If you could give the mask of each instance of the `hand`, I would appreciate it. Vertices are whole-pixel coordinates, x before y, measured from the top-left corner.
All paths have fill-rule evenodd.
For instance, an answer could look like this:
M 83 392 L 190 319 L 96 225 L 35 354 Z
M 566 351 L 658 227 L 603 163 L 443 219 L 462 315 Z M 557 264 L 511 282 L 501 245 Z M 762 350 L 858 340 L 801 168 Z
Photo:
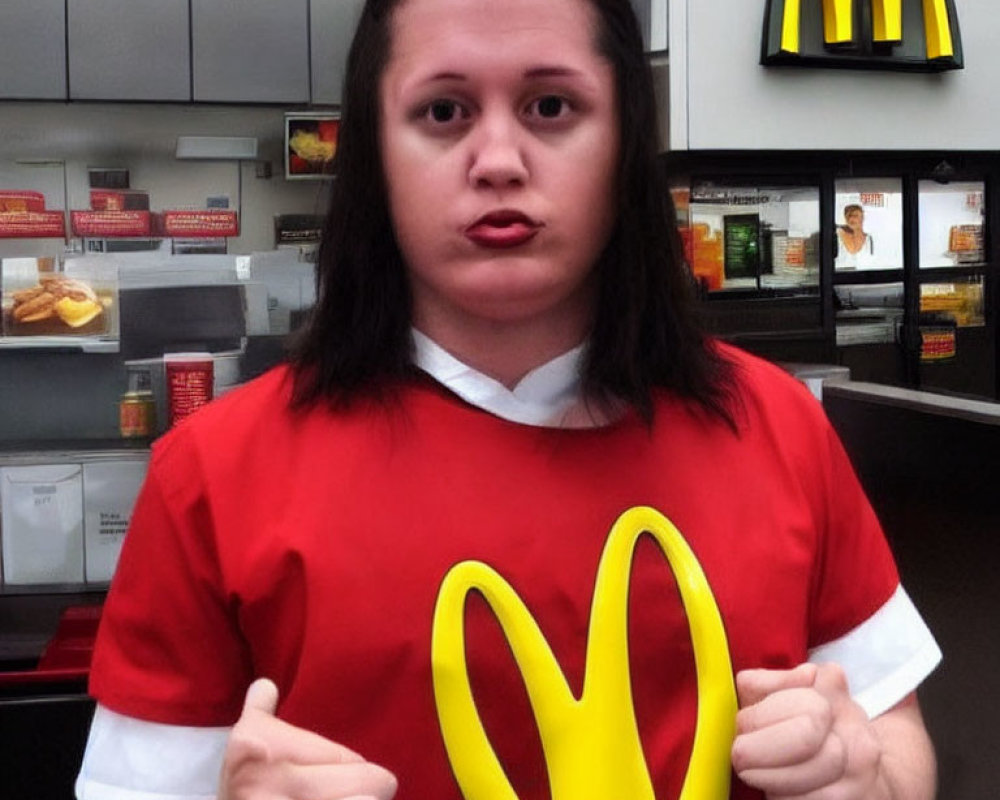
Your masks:
M 248 689 L 242 714 L 230 734 L 223 761 L 218 800 L 390 800 L 395 794 L 397 784 L 394 776 L 383 768 L 369 762 L 349 749 L 312 732 L 291 725 L 275 717 L 278 695 L 276 684 L 267 679 L 257 679 Z
M 834 664 L 818 665 L 806 663 L 791 670 L 747 670 L 737 674 L 737 690 L 741 709 L 737 716 L 737 733 L 732 750 L 732 766 L 742 781 L 765 792 L 770 800 L 866 800 L 893 797 L 881 774 L 882 747 L 876 730 L 861 707 L 851 699 L 843 671 Z

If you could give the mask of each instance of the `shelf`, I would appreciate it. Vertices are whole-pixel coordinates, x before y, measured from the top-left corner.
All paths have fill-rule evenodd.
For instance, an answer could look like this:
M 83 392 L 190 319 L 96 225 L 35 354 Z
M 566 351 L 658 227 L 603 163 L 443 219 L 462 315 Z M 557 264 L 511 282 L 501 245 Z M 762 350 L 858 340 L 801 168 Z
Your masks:
M 89 463 L 99 461 L 118 460 L 140 456 L 149 456 L 151 438 L 118 438 L 20 440 L 0 440 L 0 466 L 18 466 L 69 460 Z
M 76 338 L 69 336 L 0 336 L 0 350 L 27 350 L 51 352 L 57 351 L 68 351 L 86 353 L 114 354 L 119 352 L 120 344 L 118 339 L 106 339 Z

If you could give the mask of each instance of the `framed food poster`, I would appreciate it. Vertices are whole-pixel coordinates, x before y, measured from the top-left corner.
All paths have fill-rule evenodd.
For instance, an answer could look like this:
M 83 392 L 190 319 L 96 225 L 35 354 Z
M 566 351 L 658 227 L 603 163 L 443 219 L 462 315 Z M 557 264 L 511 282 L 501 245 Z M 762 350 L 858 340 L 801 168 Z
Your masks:
M 289 180 L 315 180 L 333 177 L 334 172 L 334 158 L 336 154 L 340 120 L 338 114 L 333 112 L 293 112 L 285 114 L 285 177 Z

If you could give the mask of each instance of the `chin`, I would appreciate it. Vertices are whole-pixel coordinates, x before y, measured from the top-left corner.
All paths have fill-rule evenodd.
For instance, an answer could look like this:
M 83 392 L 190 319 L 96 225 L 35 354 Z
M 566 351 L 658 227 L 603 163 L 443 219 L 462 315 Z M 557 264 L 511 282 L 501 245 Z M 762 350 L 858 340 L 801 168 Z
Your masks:
M 507 285 L 469 294 L 463 299 L 462 306 L 472 316 L 502 324 L 531 323 L 542 323 L 548 325 L 570 325 L 591 317 L 592 311 L 591 293 L 580 287 L 568 292 L 562 287 L 540 285 L 535 281 L 516 285 Z
M 570 265 L 558 270 L 551 263 L 541 264 L 536 260 L 513 257 L 462 265 L 439 271 L 436 276 L 429 270 L 422 275 L 412 273 L 415 305 L 424 305 L 426 312 L 456 313 L 471 320 L 505 323 L 551 318 L 552 322 L 588 317 L 592 306 L 592 283 L 585 274 L 578 274 Z

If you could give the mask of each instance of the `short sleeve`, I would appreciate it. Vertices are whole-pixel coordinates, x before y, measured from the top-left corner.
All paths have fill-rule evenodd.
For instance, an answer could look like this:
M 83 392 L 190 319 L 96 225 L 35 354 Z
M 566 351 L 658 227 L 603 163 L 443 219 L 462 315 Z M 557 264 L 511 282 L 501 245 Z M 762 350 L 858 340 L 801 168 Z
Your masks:
M 80 772 L 75 783 L 77 800 L 215 800 L 225 749 L 231 727 L 200 727 L 163 724 L 122 716 L 98 704 L 95 711 Z
M 813 649 L 808 656 L 813 663 L 834 662 L 843 668 L 852 697 L 864 708 L 869 717 L 875 717 L 894 706 L 914 690 L 940 662 L 942 654 L 933 636 L 903 588 L 899 586 L 889 601 L 867 620 L 844 636 Z
M 824 447 L 815 456 L 825 460 L 820 472 L 823 488 L 821 536 L 814 571 L 810 601 L 810 622 L 809 647 L 813 648 L 839 638 L 869 618 L 888 601 L 898 587 L 899 579 L 895 561 L 879 521 L 860 483 L 836 432 L 824 417 Z
M 825 523 L 818 556 L 810 605 L 810 661 L 836 661 L 844 670 L 853 696 L 871 717 L 882 713 L 913 691 L 940 661 L 941 653 L 933 637 L 900 583 L 895 560 L 881 526 L 833 427 L 826 421 L 827 459 L 825 470 L 826 496 Z
M 235 611 L 222 585 L 211 514 L 195 448 L 182 425 L 156 444 L 146 481 L 140 492 L 105 605 L 91 669 L 90 692 L 101 704 L 121 714 L 164 723 L 211 726 L 232 724 L 239 715 L 244 690 L 252 678 L 248 651 L 236 625 Z

